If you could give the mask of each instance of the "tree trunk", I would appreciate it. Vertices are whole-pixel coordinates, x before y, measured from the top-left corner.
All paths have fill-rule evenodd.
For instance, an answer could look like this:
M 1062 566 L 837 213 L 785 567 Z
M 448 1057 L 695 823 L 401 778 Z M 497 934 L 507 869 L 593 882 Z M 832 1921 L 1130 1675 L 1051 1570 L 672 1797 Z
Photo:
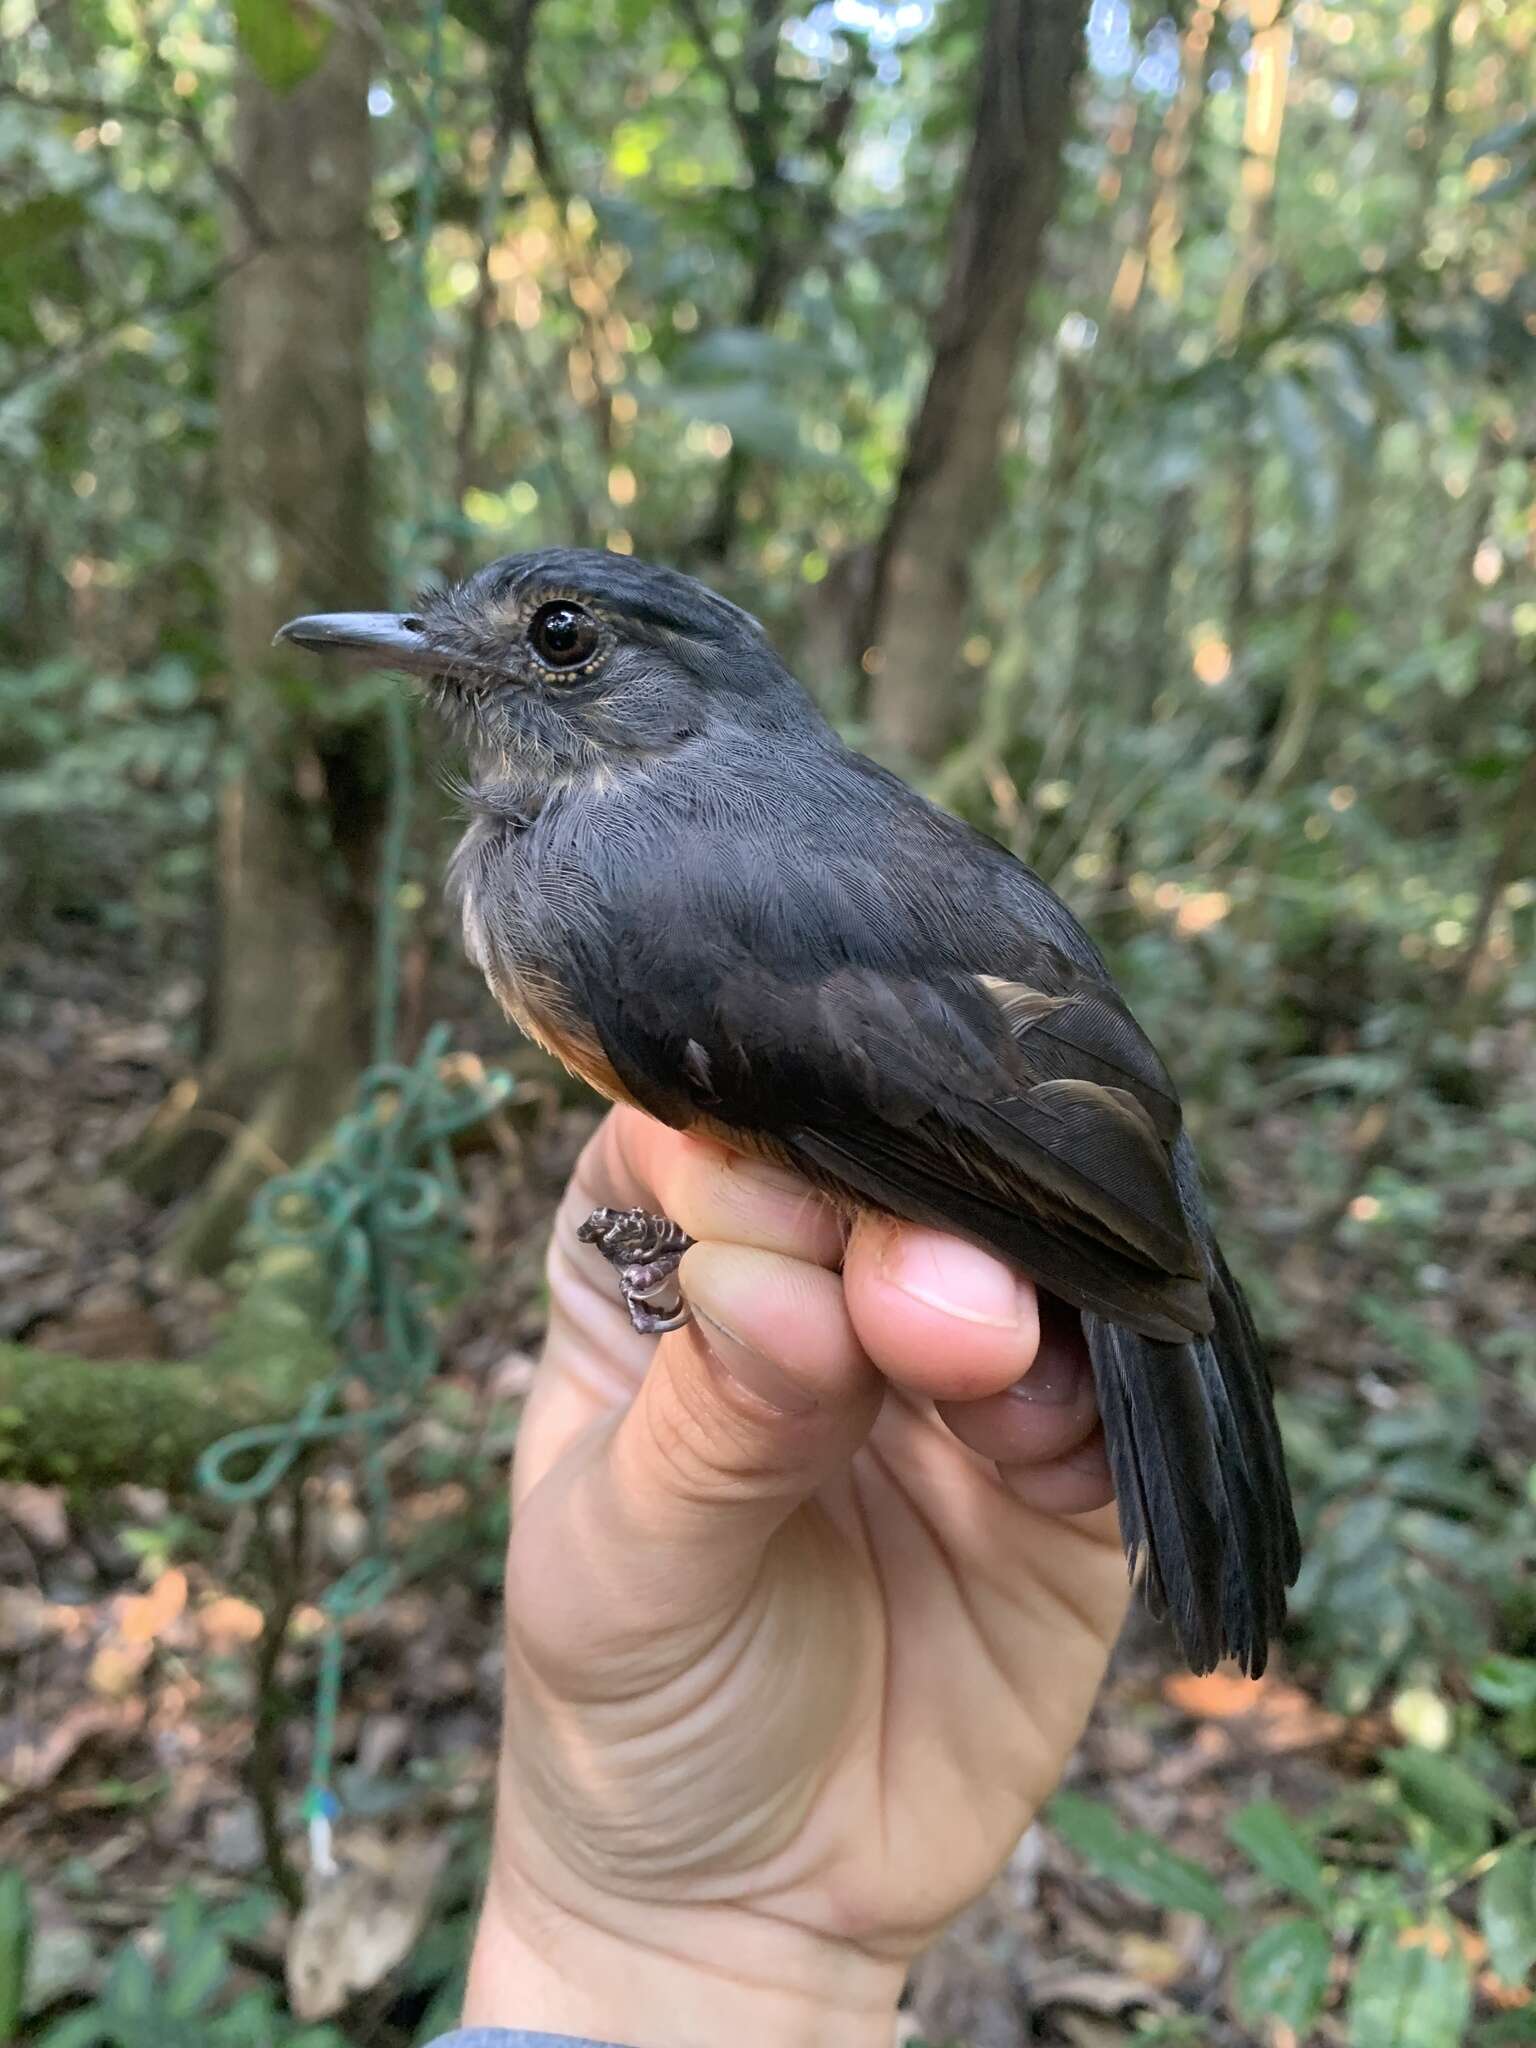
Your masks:
M 829 97 L 808 133 L 794 134 L 777 65 L 783 15 L 782 0 L 753 0 L 751 35 L 743 94 L 725 71 L 724 80 L 751 181 L 751 197 L 755 218 L 755 256 L 737 325 L 752 332 L 772 329 L 796 280 L 815 259 L 837 208 L 837 195 L 856 98 L 857 72 Z M 743 496 L 755 465 L 738 445 L 725 458 L 714 505 L 696 541 L 696 551 L 705 562 L 724 562 L 731 554 L 740 526 Z M 787 181 L 781 164 L 791 155 L 822 160 L 822 177 L 808 186 Z M 714 51 L 707 24 L 694 4 L 682 9 L 709 53 Z
M 1070 124 L 1073 82 L 1082 61 L 1086 0 L 991 0 L 979 63 L 979 88 L 971 156 L 950 222 L 951 264 L 933 324 L 933 357 L 927 387 L 911 429 L 904 468 L 877 553 L 865 630 L 863 665 L 872 678 L 871 717 L 877 740 L 894 751 L 931 760 L 963 731 L 974 709 L 976 679 L 964 677 L 958 655 L 970 592 L 970 560 L 992 524 L 998 495 L 997 457 L 1031 297 L 1060 184 L 1062 147 Z
M 1280 0 L 1250 0 L 1248 19 L 1253 34 L 1246 92 L 1243 156 L 1230 216 L 1230 230 L 1237 249 L 1218 317 L 1218 334 L 1224 345 L 1235 352 L 1255 324 L 1266 296 L 1271 261 L 1277 161 L 1287 101 L 1287 80 L 1293 33 L 1290 22 L 1280 18 Z M 1237 385 L 1231 432 L 1230 561 L 1227 634 L 1234 670 L 1243 676 L 1251 649 L 1252 630 L 1260 611 L 1257 566 L 1259 452 L 1253 438 L 1256 370 L 1248 365 Z
M 223 789 L 220 816 L 219 927 L 210 1052 L 202 1075 L 178 1089 L 153 1127 L 133 1177 L 164 1195 L 211 1177 L 178 1230 L 174 1250 L 190 1264 L 215 1265 L 226 1255 L 254 1187 L 279 1164 L 296 1161 L 333 1116 L 366 1053 L 366 995 L 370 981 L 372 864 L 383 791 L 377 733 L 326 714 L 323 694 L 336 683 L 315 678 L 301 655 L 270 646 L 275 627 L 302 611 L 376 605 L 383 592 L 371 541 L 371 496 L 365 411 L 368 316 L 367 208 L 370 192 L 366 43 L 349 21 L 338 20 L 322 66 L 295 88 L 277 94 L 246 70 L 237 84 L 235 162 L 239 177 L 280 239 L 238 267 L 223 288 L 221 414 L 227 543 L 222 572 L 228 666 L 227 733 L 237 765 Z

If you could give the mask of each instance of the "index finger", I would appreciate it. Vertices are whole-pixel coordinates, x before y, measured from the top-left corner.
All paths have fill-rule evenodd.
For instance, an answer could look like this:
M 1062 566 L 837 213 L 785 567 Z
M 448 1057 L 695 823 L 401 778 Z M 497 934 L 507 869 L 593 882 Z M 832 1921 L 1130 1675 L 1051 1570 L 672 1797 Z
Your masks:
M 656 1339 L 634 1331 L 613 1270 L 593 1247 L 578 1240 L 578 1229 L 595 1208 L 640 1209 L 667 1216 L 697 1241 L 771 1253 L 833 1272 L 840 1266 L 845 1235 L 836 1210 L 797 1175 L 733 1152 L 721 1142 L 678 1133 L 627 1106 L 611 1111 L 583 1150 L 558 1211 L 547 1258 L 552 1313 L 543 1358 L 521 1425 L 515 1482 L 521 1494 L 581 1431 L 628 1406 L 656 1354 Z
M 843 1259 L 844 1231 L 834 1208 L 802 1176 L 774 1163 L 737 1152 L 718 1139 L 677 1132 L 632 1107 L 619 1106 L 607 1117 L 581 1156 L 561 1207 L 556 1236 L 567 1223 L 572 1231 L 595 1207 L 640 1208 L 668 1217 L 696 1240 L 741 1244 L 835 1269 Z

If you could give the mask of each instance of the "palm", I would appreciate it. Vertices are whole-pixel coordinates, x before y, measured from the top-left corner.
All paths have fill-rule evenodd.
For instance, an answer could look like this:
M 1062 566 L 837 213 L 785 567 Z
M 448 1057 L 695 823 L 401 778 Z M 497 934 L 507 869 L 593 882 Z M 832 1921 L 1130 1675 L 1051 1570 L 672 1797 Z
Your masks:
M 561 1804 L 561 1838 L 588 1841 L 594 1863 L 612 1869 L 611 1843 L 644 1832 L 645 1854 L 629 1861 L 624 1882 L 640 1895 L 728 1900 L 905 1954 L 984 1885 L 1055 1781 L 1086 1716 L 1125 1604 L 1124 1567 L 1110 1514 L 1064 1519 L 1023 1503 L 1000 1479 L 996 1463 L 961 1444 L 927 1400 L 892 1388 L 863 1444 L 770 1531 L 746 1568 L 710 1584 L 648 1574 L 642 1547 L 605 1548 L 612 1509 L 608 1451 L 657 1351 L 633 1332 L 601 1269 L 563 1252 L 564 1234 L 551 1261 L 552 1335 L 519 1446 L 509 1602 L 514 1672 L 539 1705 L 540 1770 L 530 1774 Z M 643 1770 L 605 1772 L 595 1785 L 579 1766 L 597 1741 L 644 1757 Z M 595 1193 L 590 1178 L 572 1191 L 572 1213 Z M 687 1444 L 660 1444 L 659 1456 L 687 1457 Z M 662 1345 L 694 1344 L 687 1330 Z

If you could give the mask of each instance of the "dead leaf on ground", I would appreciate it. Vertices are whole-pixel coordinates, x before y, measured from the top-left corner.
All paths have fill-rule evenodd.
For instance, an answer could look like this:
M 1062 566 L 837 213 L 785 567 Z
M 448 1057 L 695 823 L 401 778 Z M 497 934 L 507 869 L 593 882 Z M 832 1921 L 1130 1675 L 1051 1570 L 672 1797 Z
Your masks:
M 167 1355 L 167 1336 L 158 1318 L 146 1306 L 134 1300 L 84 1305 L 72 1314 L 40 1324 L 29 1339 L 34 1349 L 56 1355 L 73 1356 L 100 1362 L 107 1368 L 113 1361 L 163 1357 Z
M 101 1735 L 119 1736 L 134 1732 L 144 1719 L 145 1707 L 142 1699 L 86 1700 L 67 1710 L 40 1741 L 19 1743 L 6 1758 L 6 1779 L 14 1791 L 35 1791 L 49 1785 L 86 1742 Z
M 180 1618 L 187 1604 L 188 1586 L 185 1572 L 176 1566 L 162 1571 L 151 1588 L 145 1594 L 126 1596 L 119 1609 L 116 1624 L 119 1635 L 125 1644 L 150 1643 L 163 1634 Z
M 152 1655 L 152 1645 L 147 1639 L 132 1643 L 108 1642 L 97 1650 L 91 1660 L 88 1672 L 88 1682 L 92 1690 L 113 1699 L 123 1699 L 133 1691 Z
M 1162 1684 L 1163 1697 L 1174 1709 L 1203 1724 L 1190 1750 L 1180 1759 L 1179 1768 L 1164 1777 L 1167 1785 L 1185 1781 L 1239 1752 L 1273 1754 L 1332 1747 L 1348 1737 L 1353 1725 L 1348 1718 L 1326 1709 L 1299 1687 L 1283 1682 L 1271 1673 L 1253 1681 L 1229 1672 L 1217 1672 L 1198 1677 L 1186 1672 L 1167 1675 Z
M 1273 1681 L 1267 1677 L 1250 1679 L 1228 1670 L 1216 1670 L 1202 1675 L 1185 1671 L 1167 1675 L 1162 1686 L 1163 1697 L 1178 1710 L 1196 1719 L 1225 1720 L 1253 1713 Z
M 289 1935 L 285 1971 L 290 2002 L 297 2017 L 312 2022 L 331 2017 L 356 1995 L 372 1988 L 409 1953 L 424 1925 L 431 1895 L 448 1854 L 447 1841 L 403 1838 L 391 1843 L 356 1835 L 347 1844 L 349 1861 L 333 1878 L 310 1877 L 304 1904 Z
M 1031 1978 L 1028 1989 L 1032 2004 L 1039 2010 L 1058 2005 L 1077 2007 L 1106 2017 L 1124 2014 L 1135 2008 L 1163 2007 L 1166 2003 L 1147 1982 L 1125 1974 L 1067 1966 L 1044 1970 Z
M 199 1629 L 211 1649 L 226 1650 L 256 1641 L 262 1634 L 265 1624 L 261 1610 L 252 1602 L 233 1595 L 223 1595 L 198 1608 L 196 1618 Z
M 62 1488 L 38 1486 L 27 1482 L 16 1481 L 0 1484 L 0 1522 L 9 1521 L 19 1528 L 30 1543 L 46 1554 L 62 1550 L 69 1541 L 69 1526 Z
M 1536 1992 L 1531 1987 L 1514 1984 L 1487 1971 L 1478 1974 L 1477 1988 L 1483 1999 L 1496 2010 L 1503 2011 L 1523 2010 L 1536 2003 Z
M 1129 1975 L 1144 1985 L 1165 1989 L 1176 1983 L 1186 1972 L 1186 1958 L 1171 1941 L 1145 1935 L 1133 1930 L 1122 1935 L 1118 1944 L 1120 1959 Z

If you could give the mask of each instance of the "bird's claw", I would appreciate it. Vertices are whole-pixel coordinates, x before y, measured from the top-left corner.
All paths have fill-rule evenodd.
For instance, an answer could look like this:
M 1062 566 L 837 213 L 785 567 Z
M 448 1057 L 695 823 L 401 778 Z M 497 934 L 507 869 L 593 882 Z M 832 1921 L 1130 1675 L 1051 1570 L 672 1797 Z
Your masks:
M 638 1208 L 623 1210 L 604 1207 L 594 1210 L 576 1231 L 580 1241 L 595 1245 L 617 1272 L 623 1297 L 634 1329 L 641 1334 L 660 1334 L 683 1327 L 690 1319 L 690 1311 L 676 1284 L 676 1272 L 682 1256 L 694 1241 L 673 1221 Z

